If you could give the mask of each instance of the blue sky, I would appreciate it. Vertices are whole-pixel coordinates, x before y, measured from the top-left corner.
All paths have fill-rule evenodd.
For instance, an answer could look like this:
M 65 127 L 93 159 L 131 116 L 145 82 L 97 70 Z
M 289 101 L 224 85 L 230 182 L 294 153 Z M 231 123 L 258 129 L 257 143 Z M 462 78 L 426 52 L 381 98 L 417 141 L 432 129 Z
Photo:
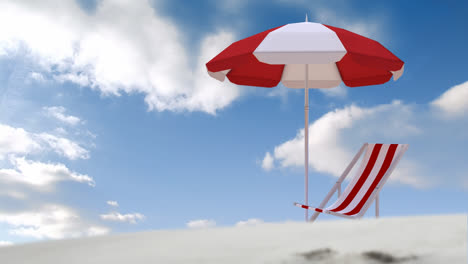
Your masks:
M 296 155 L 303 152 L 301 131 L 304 127 L 303 92 L 280 86 L 272 89 L 241 87 L 209 78 L 204 67 L 206 62 L 232 42 L 276 26 L 303 21 L 307 12 L 310 20 L 348 29 L 378 40 L 406 63 L 403 78 L 377 86 L 349 88 L 342 85 L 329 91 L 311 90 L 310 95 L 310 204 L 319 204 L 352 156 L 364 142 L 410 143 L 410 148 L 381 195 L 381 216 L 395 216 L 462 213 L 467 211 L 468 185 L 468 166 L 466 162 L 468 115 L 467 34 L 466 3 L 439 4 L 435 2 L 424 3 L 359 1 L 201 1 L 196 3 L 173 1 L 98 1 L 48 1 L 33 3 L 26 1 L 1 1 L 0 9 L 0 243 L 4 244 L 153 229 L 169 229 L 210 226 L 231 226 L 250 219 L 250 223 L 293 220 L 303 221 L 303 211 L 291 205 L 293 201 L 303 201 L 303 160 Z M 329 216 L 320 216 L 325 220 L 335 219 Z

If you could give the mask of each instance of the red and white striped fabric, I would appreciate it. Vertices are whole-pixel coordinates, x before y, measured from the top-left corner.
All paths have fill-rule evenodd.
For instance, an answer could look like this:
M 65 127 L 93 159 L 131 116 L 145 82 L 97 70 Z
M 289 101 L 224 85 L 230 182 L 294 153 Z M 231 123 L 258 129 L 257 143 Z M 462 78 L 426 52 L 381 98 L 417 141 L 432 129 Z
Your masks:
M 395 162 L 401 151 L 405 151 L 407 145 L 403 144 L 370 144 L 368 145 L 360 166 L 354 178 L 350 181 L 348 185 L 336 202 L 324 209 L 311 207 L 296 203 L 295 205 L 302 208 L 314 210 L 318 212 L 322 212 L 334 214 L 338 214 L 348 216 L 355 216 L 361 212 L 374 191 L 381 183 L 393 162 Z
M 395 81 L 402 75 L 404 63 L 378 42 L 346 30 L 331 26 L 309 22 L 289 24 L 268 30 L 236 42 L 232 44 L 206 64 L 208 73 L 214 78 L 224 82 L 225 76 L 234 84 L 267 87 L 277 86 L 280 81 L 288 88 L 305 88 L 305 75 L 304 64 L 308 64 L 308 88 L 329 88 L 338 86 L 341 82 L 350 87 L 381 84 L 387 82 L 393 76 Z

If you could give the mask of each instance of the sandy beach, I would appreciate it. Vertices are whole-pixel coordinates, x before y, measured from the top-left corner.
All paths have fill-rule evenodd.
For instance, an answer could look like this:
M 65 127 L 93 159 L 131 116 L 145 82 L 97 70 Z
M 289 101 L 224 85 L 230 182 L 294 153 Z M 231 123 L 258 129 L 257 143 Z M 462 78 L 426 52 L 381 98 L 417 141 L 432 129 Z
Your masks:
M 454 215 L 419 216 L 354 220 L 320 221 L 313 223 L 288 222 L 282 223 L 265 223 L 254 226 L 222 227 L 192 230 L 161 230 L 58 241 L 47 241 L 0 248 L 0 258 L 2 263 L 16 264 L 35 263 L 39 264 L 68 263 L 241 263 L 408 263 L 467 263 L 467 214 Z

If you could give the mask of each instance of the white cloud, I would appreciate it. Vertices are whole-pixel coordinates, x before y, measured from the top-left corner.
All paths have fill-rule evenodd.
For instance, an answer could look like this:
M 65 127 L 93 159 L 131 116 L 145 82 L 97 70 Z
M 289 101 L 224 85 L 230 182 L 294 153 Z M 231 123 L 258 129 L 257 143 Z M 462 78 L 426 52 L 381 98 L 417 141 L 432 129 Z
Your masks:
M 342 130 L 351 127 L 354 120 L 360 119 L 368 112 L 373 111 L 360 108 L 354 105 L 342 109 L 333 111 L 324 115 L 309 126 L 309 160 L 312 167 L 318 171 L 339 175 L 343 160 L 350 160 L 351 153 L 343 149 L 338 141 L 339 133 Z M 304 129 L 300 129 L 295 138 L 275 147 L 273 156 L 275 160 L 280 162 L 280 167 L 297 166 L 304 166 Z
M 7 154 L 24 154 L 32 152 L 40 149 L 40 144 L 34 140 L 30 133 L 21 128 L 16 128 L 6 125 L 0 124 L 0 160 L 4 158 Z
M 244 226 L 255 226 L 264 223 L 264 221 L 260 219 L 254 218 L 252 218 L 245 221 L 241 221 L 237 222 L 235 226 L 239 226 L 237 227 Z
M 272 97 L 278 97 L 280 98 L 282 102 L 286 102 L 288 95 L 289 92 L 294 92 L 299 93 L 304 91 L 296 89 L 291 89 L 286 87 L 280 83 L 277 87 L 275 87 L 268 92 L 267 95 L 267 96 Z
M 0 223 L 4 223 L 10 225 L 9 233 L 15 235 L 28 237 L 32 237 L 38 239 L 42 239 L 46 238 L 51 239 L 76 238 L 74 237 L 101 235 L 109 233 L 110 230 L 106 227 L 89 224 L 83 221 L 75 211 L 62 205 L 52 205 L 48 204 L 38 209 L 19 212 L 5 212 L 0 211 Z
M 203 219 L 199 219 L 201 220 L 192 220 L 186 223 L 187 227 L 195 229 L 200 228 L 208 228 L 216 226 L 216 222 L 213 220 Z
M 89 159 L 89 151 L 83 148 L 77 143 L 66 138 L 60 137 L 45 133 L 38 134 L 37 136 L 42 140 L 51 148 L 57 153 L 72 160 L 81 159 Z
M 9 246 L 13 245 L 13 243 L 9 241 L 0 241 L 0 247 Z
M 107 201 L 106 203 L 111 206 L 116 207 L 120 206 L 119 205 L 117 201 Z
M 15 128 L 4 124 L 0 124 L 0 160 L 4 158 L 7 155 L 30 154 L 37 152 L 44 151 L 48 149 L 52 149 L 55 152 L 71 160 L 80 159 L 85 159 L 89 158 L 89 151 L 85 149 L 75 142 L 66 138 L 56 136 L 46 133 L 37 134 L 26 131 L 22 128 Z
M 15 190 L 7 189 L 9 188 L 4 188 L 4 190 L 0 190 L 0 196 L 4 196 L 16 199 L 23 200 L 27 198 L 27 194 L 26 193 Z
M 29 74 L 29 78 L 39 83 L 44 83 L 46 80 L 44 76 L 43 75 L 43 74 L 36 72 L 32 72 Z
M 143 214 L 137 213 L 126 214 L 122 214 L 118 212 L 111 212 L 107 214 L 101 214 L 100 217 L 102 220 L 120 222 L 125 222 L 133 224 L 135 224 L 139 221 L 145 220 L 145 216 Z
M 66 109 L 64 107 L 60 106 L 53 106 L 51 107 L 45 107 L 43 108 L 46 114 L 47 115 L 56 119 L 60 121 L 73 126 L 78 124 L 82 121 L 78 117 L 70 115 L 65 115 L 65 113 Z
M 339 86 L 333 88 L 325 89 L 317 89 L 324 94 L 329 97 L 339 98 L 343 98 L 347 96 L 347 89 L 344 85 L 340 84 Z
M 335 176 L 339 176 L 350 161 L 357 150 L 350 147 L 348 141 L 353 142 L 372 142 L 383 142 L 390 141 L 399 143 L 403 138 L 420 134 L 421 130 L 412 123 L 414 119 L 412 107 L 399 101 L 395 101 L 390 104 L 379 105 L 371 108 L 364 108 L 354 105 L 349 106 L 329 112 L 313 122 L 309 127 L 309 166 L 316 171 L 329 174 Z M 294 138 L 275 147 L 272 157 L 272 168 L 276 162 L 280 167 L 304 167 L 304 129 L 301 129 Z M 391 180 L 397 181 L 419 187 L 425 187 L 428 183 L 423 178 L 418 170 L 418 165 L 407 161 L 400 164 Z M 270 153 L 266 152 L 265 159 L 269 160 Z
M 66 135 L 69 133 L 62 127 L 59 127 L 53 130 L 57 133 L 57 134 Z
M 47 75 L 58 82 L 70 82 L 96 89 L 107 95 L 119 95 L 123 92 L 128 93 L 143 93 L 150 110 L 165 111 L 202 111 L 213 114 L 218 110 L 227 106 L 240 95 L 240 88 L 233 85 L 223 84 L 209 78 L 205 69 L 205 63 L 234 40 L 232 33 L 221 31 L 215 34 L 205 36 L 198 50 L 193 55 L 195 43 L 190 43 L 184 48 L 185 37 L 175 24 L 167 18 L 158 15 L 158 11 L 152 8 L 149 1 L 140 1 L 122 0 L 116 1 L 106 0 L 100 1 L 93 13 L 87 13 L 80 8 L 74 0 L 53 1 L 48 0 L 39 2 L 29 1 L 0 2 L 0 54 L 7 55 L 17 52 L 27 52 L 28 57 L 41 69 L 40 74 Z M 191 62 L 194 57 L 196 64 Z
M 445 117 L 449 118 L 453 118 L 465 116 L 468 116 L 468 81 L 461 84 L 454 86 L 449 89 L 436 99 L 430 103 L 431 105 L 442 113 Z
M 20 128 L 16 128 L 0 123 L 0 159 L 10 158 L 1 164 L 4 166 L 10 163 L 11 167 L 0 168 L 0 196 L 28 201 L 30 191 L 52 192 L 57 182 L 70 181 L 85 183 L 91 186 L 95 186 L 95 182 L 90 176 L 72 171 L 66 165 L 59 163 L 43 162 L 27 159 L 26 156 L 32 156 L 50 151 L 54 151 L 68 159 L 89 158 L 89 152 L 69 139 L 58 137 L 45 133 L 32 133 Z M 10 226 L 9 233 L 13 235 L 24 236 L 39 239 L 58 239 L 70 237 L 99 235 L 109 233 L 109 228 L 88 224 L 81 220 L 77 213 L 71 209 L 63 206 L 51 205 L 46 205 L 37 209 L 18 212 L 10 212 L 0 211 L 0 222 Z
M 271 152 L 267 152 L 263 160 L 261 165 L 264 170 L 269 171 L 274 168 L 274 159 L 270 153 Z
M 86 183 L 90 186 L 95 186 L 95 182 L 90 176 L 74 172 L 68 169 L 65 165 L 58 163 L 55 164 L 51 163 L 45 163 L 28 160 L 23 157 L 19 158 L 12 158 L 11 161 L 15 169 L 0 169 L 0 181 L 7 182 L 20 183 L 32 186 L 44 191 L 50 191 L 56 182 L 63 181 L 73 181 L 82 183 Z
M 241 95 L 241 88 L 237 85 L 233 84 L 228 81 L 222 82 L 215 80 L 208 75 L 205 66 L 206 63 L 230 44 L 234 41 L 233 33 L 221 31 L 216 34 L 210 35 L 204 38 L 202 42 L 199 56 L 197 62 L 198 67 L 196 69 L 194 73 L 195 77 L 193 81 L 194 87 L 190 94 L 184 102 L 185 106 L 184 107 L 191 111 L 200 110 L 208 113 L 215 114 L 216 110 L 224 108 Z
M 395 170 L 392 174 L 389 180 L 393 182 L 398 182 L 407 185 L 419 188 L 427 188 L 435 186 L 438 182 L 437 178 L 443 178 L 443 175 L 434 175 L 427 172 L 429 167 L 426 163 L 424 167 L 419 161 L 417 161 L 408 159 L 408 157 L 404 157 L 400 162 Z

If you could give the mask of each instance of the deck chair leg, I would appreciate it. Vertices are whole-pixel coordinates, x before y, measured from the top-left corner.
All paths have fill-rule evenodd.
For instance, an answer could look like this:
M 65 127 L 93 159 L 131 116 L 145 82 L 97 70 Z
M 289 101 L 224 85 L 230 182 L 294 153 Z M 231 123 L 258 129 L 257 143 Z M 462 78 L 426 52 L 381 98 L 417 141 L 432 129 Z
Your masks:
M 379 218 L 379 194 L 377 194 L 375 200 L 375 210 L 376 218 Z

